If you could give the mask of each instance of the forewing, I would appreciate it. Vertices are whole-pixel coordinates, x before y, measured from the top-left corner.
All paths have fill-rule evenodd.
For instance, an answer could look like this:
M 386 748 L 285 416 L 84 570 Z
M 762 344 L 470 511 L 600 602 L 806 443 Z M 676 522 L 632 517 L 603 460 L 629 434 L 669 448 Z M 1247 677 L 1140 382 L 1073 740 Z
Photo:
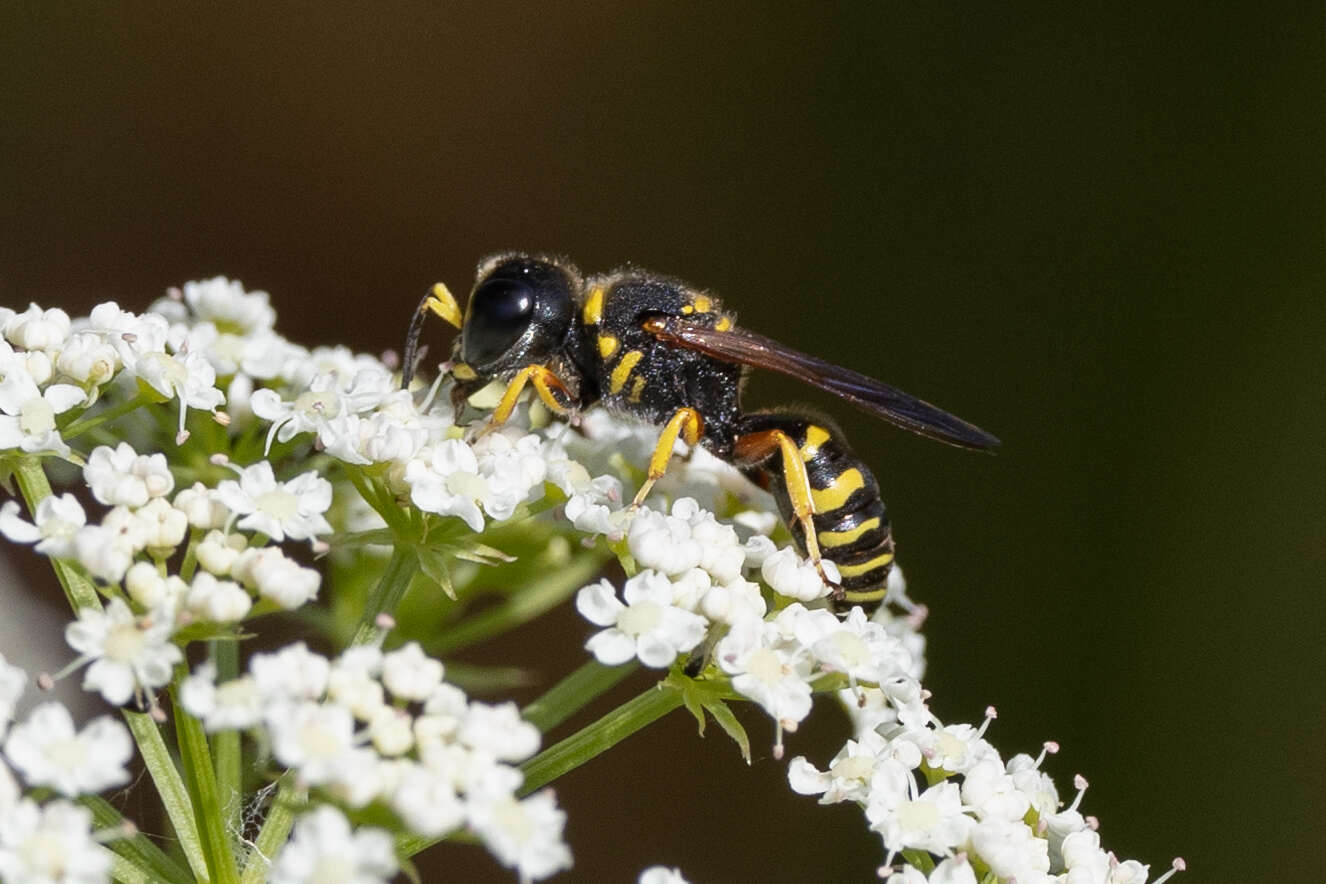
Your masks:
M 989 449 L 999 445 L 999 439 L 979 428 L 926 402 L 867 376 L 787 347 L 773 340 L 744 329 L 737 328 L 721 331 L 677 317 L 657 317 L 647 321 L 644 326 L 661 341 L 700 352 L 721 360 L 772 370 L 804 381 L 838 396 L 872 414 L 918 434 L 956 446 L 973 449 Z

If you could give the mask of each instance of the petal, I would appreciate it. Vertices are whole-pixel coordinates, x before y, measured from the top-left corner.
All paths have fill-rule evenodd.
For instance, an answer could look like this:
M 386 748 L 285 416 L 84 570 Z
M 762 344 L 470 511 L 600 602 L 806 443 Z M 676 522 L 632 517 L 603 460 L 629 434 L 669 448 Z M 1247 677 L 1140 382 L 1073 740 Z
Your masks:
M 637 655 L 642 663 L 652 668 L 664 668 L 672 664 L 677 655 L 677 650 L 674 645 L 653 634 L 639 636 Z
M 621 631 L 614 628 L 610 628 L 599 632 L 590 638 L 585 646 L 602 664 L 612 666 L 627 662 L 635 656 L 636 650 L 636 641 Z
M 78 387 L 67 384 L 54 384 L 47 388 L 43 396 L 57 414 L 62 413 L 84 402 L 87 397 L 83 390 Z
M 595 625 L 607 627 L 614 625 L 625 607 L 616 597 L 614 588 L 608 581 L 603 580 L 598 583 L 584 587 L 577 593 L 576 608 L 585 618 Z
M 24 520 L 19 517 L 19 504 L 11 499 L 0 506 L 0 534 L 17 543 L 32 543 L 42 538 L 37 526 Z

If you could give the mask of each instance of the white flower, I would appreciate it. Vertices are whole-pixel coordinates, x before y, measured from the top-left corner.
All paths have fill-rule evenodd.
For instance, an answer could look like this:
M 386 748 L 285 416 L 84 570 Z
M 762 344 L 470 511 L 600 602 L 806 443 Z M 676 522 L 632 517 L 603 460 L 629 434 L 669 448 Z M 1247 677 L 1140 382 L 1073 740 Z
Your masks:
M 126 726 L 109 716 L 101 716 L 88 723 L 81 732 L 76 732 L 69 711 L 59 702 L 46 702 L 35 707 L 24 722 L 13 726 L 5 743 L 5 755 L 31 786 L 46 786 L 70 798 L 85 794 L 93 794 L 129 782 L 129 772 L 125 766 L 133 754 L 132 741 Z
M 247 675 L 232 679 L 219 685 L 215 685 L 216 666 L 209 660 L 197 667 L 192 674 L 183 680 L 180 687 L 180 702 L 189 713 L 203 720 L 207 732 L 230 729 L 246 729 L 254 726 L 261 720 L 263 699 L 255 679 Z
M 536 727 L 521 718 L 518 708 L 511 702 L 495 705 L 476 703 L 470 704 L 456 738 L 471 748 L 489 753 L 498 760 L 513 762 L 522 761 L 530 757 L 538 750 L 541 737 Z
M 509 797 L 486 801 L 471 802 L 469 810 L 470 824 L 501 864 L 516 870 L 522 882 L 543 879 L 572 866 L 571 853 L 561 838 L 567 815 L 556 806 L 552 791 L 546 789 L 522 801 Z
M 216 576 L 225 576 L 230 574 L 232 569 L 248 545 L 246 538 L 239 534 L 229 534 L 216 530 L 210 530 L 195 549 L 199 565 Z
M 303 642 L 285 646 L 279 652 L 255 654 L 250 660 L 249 670 L 266 705 L 286 701 L 313 700 L 321 697 L 327 688 L 331 664 L 326 658 L 309 650 Z
M 54 800 L 41 807 L 25 798 L 6 813 L 0 815 L 0 879 L 9 882 L 60 882 L 64 884 L 99 884 L 109 879 L 111 868 L 111 854 L 94 840 L 91 829 L 93 815 L 86 809 L 63 800 Z
M 383 685 L 395 696 L 405 700 L 424 701 L 437 687 L 443 678 L 443 663 L 426 656 L 417 642 L 411 642 L 398 649 L 383 655 L 381 664 Z
M 231 622 L 241 620 L 249 611 L 253 602 L 248 593 L 235 582 L 227 580 L 219 580 L 212 574 L 206 571 L 198 571 L 185 597 L 185 605 L 191 614 L 201 620 L 217 622 Z
M 849 740 L 830 763 L 827 770 L 821 772 L 801 756 L 794 758 L 789 765 L 788 778 L 792 789 L 801 794 L 822 794 L 819 803 L 826 804 L 848 801 L 864 803 L 868 800 L 876 778 L 882 776 L 894 782 L 905 783 L 908 779 L 909 767 L 897 760 L 890 751 L 889 741 L 877 733 L 870 732 L 862 735 L 859 740 Z M 886 774 L 880 775 L 881 768 L 889 768 Z M 918 752 L 915 759 L 919 765 L 920 756 Z
M 218 484 L 214 494 L 233 514 L 242 516 L 238 523 L 239 528 L 263 533 L 280 543 L 286 538 L 311 540 L 319 534 L 330 533 L 332 529 L 324 515 L 332 500 L 332 485 L 314 472 L 303 473 L 286 482 L 277 482 L 270 462 L 262 461 L 242 469 L 236 468 L 240 481 L 226 480 Z
M 991 870 L 995 874 L 1004 879 L 1015 878 L 1019 881 L 1033 881 L 1049 872 L 1050 866 L 1047 841 L 1034 835 L 1031 830 L 1024 822 L 1001 819 L 990 819 L 975 825 L 970 831 L 970 840 L 973 850 Z
M 403 755 L 413 747 L 414 740 L 411 716 L 404 710 L 394 706 L 382 705 L 376 710 L 368 724 L 368 735 L 375 749 L 384 756 L 391 757 Z
M 274 757 L 283 764 L 298 771 L 300 778 L 307 784 L 316 785 L 329 781 L 338 762 L 353 748 L 353 717 L 347 709 L 338 705 L 303 702 L 268 717 Z
M 131 312 L 121 310 L 114 301 L 97 304 L 89 314 L 85 330 L 102 335 L 108 344 L 114 347 L 123 365 L 132 370 L 141 356 L 150 353 L 163 353 L 165 349 L 169 326 L 165 317 L 151 312 L 138 317 Z
M 670 868 L 659 865 L 646 868 L 642 871 L 638 879 L 638 884 L 690 884 L 678 868 Z
M 64 310 L 57 308 L 43 309 L 34 303 L 30 303 L 29 307 L 24 313 L 13 313 L 4 321 L 2 330 L 4 337 L 15 346 L 28 350 L 51 350 L 61 347 L 70 331 L 71 319 Z
M 152 615 L 137 618 L 122 600 L 112 597 L 104 611 L 83 607 L 78 613 L 78 619 L 65 628 L 66 641 L 86 659 L 93 660 L 83 678 L 83 689 L 99 691 L 105 700 L 114 705 L 123 705 L 139 690 L 158 688 L 169 682 L 173 665 L 184 659 L 180 648 L 169 642 L 173 627 L 172 618 Z
M 75 534 L 86 522 L 86 517 L 80 504 L 71 494 L 65 493 L 58 496 L 52 495 L 45 497 L 38 503 L 35 514 L 35 526 L 19 517 L 19 504 L 15 501 L 7 501 L 0 508 L 0 533 L 15 542 L 24 543 L 36 542 L 36 551 L 54 558 L 68 558 L 74 554 L 73 539 Z
M 776 625 L 762 621 L 739 621 L 717 645 L 715 655 L 721 668 L 731 676 L 733 688 L 757 703 L 784 729 L 792 730 L 811 712 L 812 694 L 809 682 L 809 655 L 803 650 L 782 648 Z
M 0 654 L 0 734 L 3 734 L 6 727 L 11 720 L 18 700 L 22 694 L 27 682 L 27 676 L 24 670 L 7 662 L 2 654 Z
M 173 501 L 175 508 L 186 514 L 190 526 L 201 529 L 217 529 L 224 526 L 228 513 L 223 504 L 213 498 L 211 490 L 201 482 L 195 482 L 193 485 L 178 492 Z
M 978 884 L 975 872 L 965 854 L 960 854 L 946 859 L 937 864 L 929 877 L 929 884 Z
M 766 557 L 761 564 L 761 574 L 767 584 L 779 594 L 801 601 L 810 601 L 827 596 L 832 589 L 823 581 L 814 565 L 810 561 L 801 559 L 791 547 L 786 547 Z
M 426 836 L 436 837 L 447 833 L 461 825 L 465 820 L 466 808 L 459 797 L 451 777 L 429 767 L 409 762 L 408 775 L 392 786 L 385 786 L 391 806 L 400 816 L 410 830 Z
M 647 667 L 660 668 L 669 667 L 679 653 L 692 650 L 703 638 L 708 625 L 704 618 L 674 605 L 672 584 L 665 576 L 652 571 L 643 571 L 627 581 L 623 591 L 626 605 L 617 599 L 614 588 L 605 580 L 581 589 L 577 595 L 576 605 L 581 614 L 596 625 L 607 627 L 590 638 L 585 647 L 602 663 L 615 666 L 637 656 Z
M 169 495 L 175 484 L 164 454 L 140 455 L 126 442 L 121 442 L 117 447 L 99 446 L 92 451 L 83 472 L 85 481 L 98 501 L 108 506 L 122 505 L 132 507 L 144 506 L 150 498 Z
M 1020 820 L 1026 815 L 1031 806 L 1029 797 L 1018 789 L 1012 776 L 1008 774 L 997 758 L 986 758 L 971 767 L 965 774 L 961 788 L 963 800 L 967 806 L 972 807 L 982 820 L 993 818 Z
M 113 377 L 120 364 L 118 353 L 101 335 L 88 332 L 80 332 L 71 336 L 64 344 L 55 358 L 54 366 L 60 373 L 86 389 L 106 383 Z
M 101 525 L 88 525 L 78 530 L 73 539 L 74 556 L 93 576 L 109 583 L 115 583 L 121 580 L 132 563 L 134 554 L 138 551 L 132 536 L 127 536 L 123 531 Z
M 642 508 L 637 513 L 628 530 L 627 541 L 629 550 L 641 568 L 652 569 L 668 575 L 678 575 L 700 566 L 705 551 L 699 541 L 692 537 L 691 526 L 686 519 L 666 515 Z
M 243 549 L 230 566 L 230 575 L 257 591 L 262 598 L 272 601 L 284 609 L 292 610 L 316 597 L 321 581 L 321 573 L 314 569 L 303 567 L 285 555 L 277 546 L 255 548 Z
M 181 288 L 184 301 L 199 319 L 211 322 L 223 330 L 244 335 L 273 328 L 276 317 L 275 311 L 270 304 L 270 297 L 266 291 L 245 292 L 240 281 L 231 281 L 222 275 L 208 280 L 188 282 Z
M 743 620 L 761 620 L 767 612 L 767 605 L 757 584 L 739 578 L 721 585 L 709 587 L 701 600 L 699 612 L 712 621 L 733 624 Z
M 866 812 L 871 828 L 880 833 L 890 854 L 909 848 L 915 848 L 945 855 L 965 842 L 974 822 L 963 810 L 958 784 L 946 781 L 932 786 L 918 796 L 910 797 L 909 792 L 880 789 L 873 790 Z
M 164 498 L 154 498 L 145 505 L 136 509 L 134 514 L 141 524 L 144 536 L 142 542 L 145 548 L 160 551 L 167 554 L 181 543 L 186 535 L 189 527 L 187 515 L 169 504 Z
M 342 421 L 345 417 L 360 414 L 378 406 L 392 391 L 389 374 L 381 366 L 355 371 L 348 385 L 344 383 L 344 376 L 332 373 L 319 374 L 313 378 L 293 402 L 286 402 L 274 391 L 265 388 L 254 391 L 248 404 L 256 416 L 272 422 L 267 438 L 266 449 L 270 450 L 273 440 L 286 442 L 303 432 L 314 432 L 325 448 L 334 449 L 341 458 L 356 463 L 369 463 L 368 459 L 355 450 L 358 434 L 353 438 L 346 438 L 347 425 Z
M 185 427 L 188 408 L 213 411 L 226 401 L 224 395 L 216 386 L 216 372 L 211 363 L 200 353 L 190 351 L 177 357 L 159 351 L 142 354 L 134 366 L 134 374 L 166 399 L 178 398 L 179 402 L 178 434 L 175 441 L 181 442 L 188 437 Z
M 374 828 L 353 829 L 340 811 L 328 805 L 320 805 L 296 820 L 292 837 L 277 855 L 269 872 L 268 880 L 274 884 L 323 884 L 327 882 L 341 882 L 345 884 L 370 884 L 390 881 L 398 869 L 392 836 L 385 830 Z
M 854 686 L 858 680 L 878 684 L 891 676 L 906 672 L 911 666 L 910 656 L 899 641 L 889 636 L 882 625 L 868 620 L 860 607 L 854 607 L 843 620 L 824 610 L 814 612 L 798 621 L 797 639 L 809 648 L 824 669 L 846 673 Z
M 473 448 L 460 440 L 449 439 L 424 449 L 405 465 L 404 480 L 410 487 L 411 501 L 422 511 L 460 517 L 474 531 L 482 531 L 484 522 L 483 512 L 496 519 L 510 519 L 518 505 L 541 495 L 546 465 L 539 453 L 539 439 L 533 436 L 513 438 L 505 431 L 484 436 Z
M 18 448 L 29 453 L 48 452 L 67 457 L 71 451 L 63 441 L 56 426 L 55 416 L 83 403 L 87 397 L 82 389 L 68 384 L 52 384 L 42 392 L 21 357 L 10 349 L 8 343 L 0 347 L 0 413 L 0 449 Z

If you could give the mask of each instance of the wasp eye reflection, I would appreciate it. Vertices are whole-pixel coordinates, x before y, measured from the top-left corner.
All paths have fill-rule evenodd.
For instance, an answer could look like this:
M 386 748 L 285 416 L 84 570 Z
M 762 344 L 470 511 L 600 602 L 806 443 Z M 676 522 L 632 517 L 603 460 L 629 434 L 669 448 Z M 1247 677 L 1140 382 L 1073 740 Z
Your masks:
M 524 282 L 506 278 L 494 278 L 485 282 L 477 288 L 472 297 L 462 336 L 462 357 L 468 364 L 483 365 L 496 361 L 516 344 L 532 320 L 535 297 L 533 288 Z

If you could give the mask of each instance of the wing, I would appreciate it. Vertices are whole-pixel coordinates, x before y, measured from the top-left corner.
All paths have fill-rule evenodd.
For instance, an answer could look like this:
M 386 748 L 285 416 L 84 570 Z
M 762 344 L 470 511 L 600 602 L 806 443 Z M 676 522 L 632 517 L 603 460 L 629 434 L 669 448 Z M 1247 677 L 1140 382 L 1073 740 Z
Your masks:
M 644 328 L 661 341 L 705 354 L 720 360 L 767 369 L 797 378 L 843 398 L 869 413 L 920 435 L 957 446 L 972 449 L 990 449 L 1000 444 L 998 439 L 985 431 L 930 404 L 862 374 L 794 350 L 761 335 L 739 328 L 720 331 L 674 316 L 658 316 L 645 321 Z

